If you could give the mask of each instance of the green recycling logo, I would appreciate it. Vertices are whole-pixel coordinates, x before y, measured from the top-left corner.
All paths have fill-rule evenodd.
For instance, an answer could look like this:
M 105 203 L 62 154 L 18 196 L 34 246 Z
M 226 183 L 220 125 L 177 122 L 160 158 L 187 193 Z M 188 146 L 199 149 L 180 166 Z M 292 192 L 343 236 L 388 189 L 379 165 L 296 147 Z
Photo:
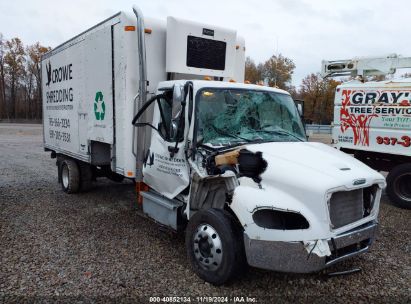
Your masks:
M 96 120 L 104 120 L 105 114 L 105 104 L 103 99 L 103 95 L 101 91 L 97 91 L 99 92 L 96 92 L 94 106 L 94 111 Z

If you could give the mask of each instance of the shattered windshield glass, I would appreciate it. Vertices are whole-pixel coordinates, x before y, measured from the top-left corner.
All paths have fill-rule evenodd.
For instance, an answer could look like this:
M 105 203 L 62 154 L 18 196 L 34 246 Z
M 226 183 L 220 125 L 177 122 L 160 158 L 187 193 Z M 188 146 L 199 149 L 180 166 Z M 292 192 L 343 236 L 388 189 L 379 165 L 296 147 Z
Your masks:
M 198 121 L 197 142 L 214 146 L 225 145 L 232 145 L 250 142 L 287 141 L 305 141 L 306 139 L 304 130 L 298 112 L 290 95 L 266 91 L 231 89 L 207 89 L 201 91 L 197 97 L 198 111 Z

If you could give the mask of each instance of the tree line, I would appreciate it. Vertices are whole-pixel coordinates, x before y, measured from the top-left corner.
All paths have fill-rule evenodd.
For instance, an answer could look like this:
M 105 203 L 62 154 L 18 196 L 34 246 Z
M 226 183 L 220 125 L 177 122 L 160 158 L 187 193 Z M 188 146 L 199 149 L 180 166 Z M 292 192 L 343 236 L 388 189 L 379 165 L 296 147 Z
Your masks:
M 43 46 L 38 42 L 32 45 L 25 46 L 19 38 L 13 38 L 7 41 L 0 32 L 0 119 L 42 119 L 41 57 L 52 48 Z M 334 99 L 335 87 L 341 83 L 332 79 L 323 79 L 319 73 L 312 73 L 306 76 L 298 88 L 294 87 L 291 82 L 295 67 L 293 60 L 282 55 L 282 54 L 272 56 L 264 62 L 256 64 L 250 57 L 246 57 L 245 68 L 245 80 L 251 83 L 266 85 L 283 89 L 291 93 L 294 99 L 304 100 L 305 104 L 304 119 L 309 123 L 329 124 L 333 121 Z
M 41 56 L 45 53 L 51 48 L 43 46 L 38 42 L 32 45 L 25 46 L 19 38 L 13 38 L 6 41 L 3 36 L 0 32 L 0 119 L 42 119 L 42 102 L 41 79 Z
M 0 119 L 42 119 L 41 62 L 41 56 L 51 48 L 43 46 L 38 42 L 32 45 L 25 46 L 19 38 L 13 38 L 9 40 L 4 39 L 0 32 Z M 329 124 L 333 117 L 333 100 L 335 89 L 339 82 L 329 79 L 324 79 L 318 74 L 309 74 L 303 80 L 299 89 L 290 84 L 295 67 L 295 63 L 291 59 L 280 54 L 271 56 L 266 62 L 256 64 L 250 57 L 246 58 L 245 79 L 252 83 L 268 85 L 280 88 L 289 91 L 295 99 L 301 99 L 305 101 L 305 118 L 307 122 Z

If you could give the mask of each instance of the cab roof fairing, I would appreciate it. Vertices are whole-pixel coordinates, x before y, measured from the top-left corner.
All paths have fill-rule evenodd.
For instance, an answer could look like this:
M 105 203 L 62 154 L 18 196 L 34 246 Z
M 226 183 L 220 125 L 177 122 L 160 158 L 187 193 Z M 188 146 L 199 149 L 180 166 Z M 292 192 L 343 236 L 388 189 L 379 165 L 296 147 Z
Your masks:
M 206 88 L 213 89 L 211 88 L 222 89 L 236 89 L 249 90 L 269 92 L 278 93 L 283 94 L 290 95 L 290 93 L 284 90 L 271 87 L 252 84 L 239 83 L 220 81 L 194 80 L 172 80 L 170 81 L 163 81 L 159 83 L 158 88 L 159 90 L 164 89 L 170 89 L 176 84 L 180 84 L 184 85 L 187 81 L 191 81 L 193 83 L 195 91 Z

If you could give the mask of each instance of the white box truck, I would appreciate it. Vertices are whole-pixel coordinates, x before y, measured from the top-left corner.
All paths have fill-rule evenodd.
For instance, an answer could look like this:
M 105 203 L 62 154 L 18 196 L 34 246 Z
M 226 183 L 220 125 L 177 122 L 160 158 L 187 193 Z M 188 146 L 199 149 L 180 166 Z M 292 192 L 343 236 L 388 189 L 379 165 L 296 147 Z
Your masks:
M 233 30 L 169 17 L 166 22 L 144 18 L 136 6 L 133 13 L 121 12 L 50 51 L 42 58 L 44 111 L 44 146 L 57 159 L 58 179 L 64 191 L 71 193 L 82 190 L 97 176 L 107 176 L 115 180 L 129 178 L 136 181 L 137 199 L 143 213 L 160 224 L 176 231 L 185 231 L 187 254 L 193 269 L 202 279 L 217 285 L 222 284 L 239 272 L 245 264 L 261 268 L 290 272 L 314 272 L 368 250 L 375 236 L 381 191 L 385 184 L 383 176 L 353 158 L 326 145 L 307 142 L 298 110 L 289 93 L 278 89 L 244 83 L 244 40 Z
M 411 67 L 411 58 L 403 57 L 394 54 L 384 57 L 356 58 L 347 60 L 329 61 L 324 61 L 322 65 L 322 76 L 359 76 L 361 80 L 354 80 L 339 85 L 336 89 L 333 127 L 332 132 L 333 143 L 335 147 L 354 156 L 376 170 L 389 172 L 387 178 L 387 193 L 391 201 L 402 208 L 411 209 L 411 78 L 405 78 L 381 81 L 364 82 L 366 76 L 393 74 L 397 68 L 406 68 Z

